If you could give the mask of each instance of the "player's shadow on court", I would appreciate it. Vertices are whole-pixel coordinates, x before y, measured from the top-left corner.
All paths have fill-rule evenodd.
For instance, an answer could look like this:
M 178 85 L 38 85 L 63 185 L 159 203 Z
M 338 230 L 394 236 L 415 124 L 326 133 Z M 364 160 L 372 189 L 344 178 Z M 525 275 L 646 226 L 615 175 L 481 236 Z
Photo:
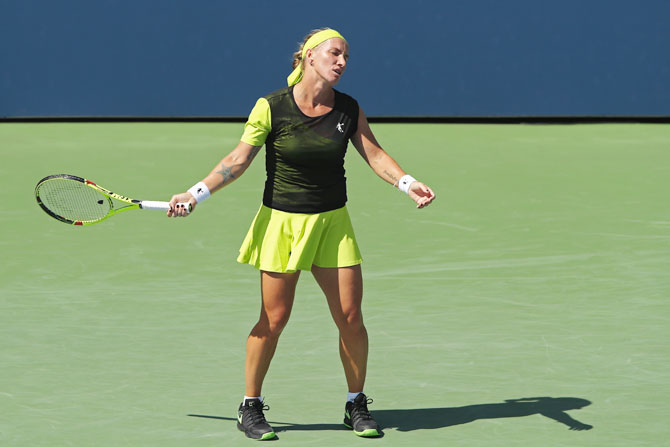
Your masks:
M 371 411 L 382 428 L 395 428 L 400 431 L 409 431 L 425 429 L 433 429 L 465 424 L 479 420 L 522 417 L 534 415 L 541 415 L 565 425 L 571 430 L 591 430 L 593 426 L 580 422 L 569 415 L 565 411 L 580 409 L 591 404 L 588 400 L 579 398 L 569 397 L 554 398 L 550 397 L 537 397 L 533 398 L 511 399 L 499 403 L 471 405 L 462 407 L 414 409 L 403 409 Z
M 389 429 L 394 428 L 400 431 L 409 431 L 441 428 L 465 424 L 479 420 L 492 419 L 522 417 L 534 415 L 541 415 L 565 425 L 571 430 L 589 430 L 594 427 L 581 422 L 568 415 L 567 411 L 580 409 L 591 404 L 589 400 L 571 397 L 554 398 L 550 397 L 536 397 L 532 398 L 510 399 L 501 403 L 479 404 L 459 407 L 405 409 L 371 410 L 372 414 L 378 422 L 382 429 Z M 305 431 L 346 430 L 342 424 L 299 424 L 287 422 L 269 421 L 276 432 L 289 431 Z M 189 416 L 224 420 L 237 421 L 233 418 L 190 414 Z

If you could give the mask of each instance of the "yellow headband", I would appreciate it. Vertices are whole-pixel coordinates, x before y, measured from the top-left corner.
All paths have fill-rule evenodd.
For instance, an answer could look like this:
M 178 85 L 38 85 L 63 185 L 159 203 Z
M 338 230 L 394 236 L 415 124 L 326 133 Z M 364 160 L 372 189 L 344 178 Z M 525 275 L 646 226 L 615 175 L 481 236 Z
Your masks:
M 332 38 L 340 38 L 346 42 L 343 36 L 338 32 L 332 29 L 327 29 L 319 32 L 310 37 L 304 45 L 302 51 L 301 60 L 297 66 L 287 78 L 288 85 L 291 86 L 298 83 L 303 78 L 303 62 L 307 49 L 312 49 L 324 42 Z

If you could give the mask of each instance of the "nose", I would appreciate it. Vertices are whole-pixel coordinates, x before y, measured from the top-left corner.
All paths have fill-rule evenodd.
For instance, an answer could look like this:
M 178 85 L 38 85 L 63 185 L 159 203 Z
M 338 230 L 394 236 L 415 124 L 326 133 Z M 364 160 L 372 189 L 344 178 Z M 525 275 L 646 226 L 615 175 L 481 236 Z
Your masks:
M 338 57 L 338 61 L 337 63 L 340 67 L 345 68 L 347 63 L 347 61 L 343 54 Z

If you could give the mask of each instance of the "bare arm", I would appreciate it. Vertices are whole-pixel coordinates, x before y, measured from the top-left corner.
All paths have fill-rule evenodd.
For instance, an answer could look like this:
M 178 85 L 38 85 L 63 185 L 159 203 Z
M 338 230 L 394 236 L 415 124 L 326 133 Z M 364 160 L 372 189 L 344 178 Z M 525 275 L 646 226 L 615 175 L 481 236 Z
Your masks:
M 384 151 L 377 141 L 362 110 L 363 109 L 359 109 L 359 115 L 357 131 L 352 138 L 352 142 L 362 157 L 379 177 L 396 187 L 399 181 L 406 173 L 390 155 Z M 422 208 L 430 204 L 434 200 L 435 195 L 431 189 L 426 185 L 418 181 L 411 183 L 409 191 L 409 195 L 417 204 L 417 208 Z
M 209 174 L 202 181 L 212 193 L 231 183 L 238 178 L 244 173 L 260 150 L 262 146 L 253 146 L 240 141 L 238 145 L 213 168 Z M 190 193 L 186 192 L 173 196 L 170 202 L 172 209 L 167 212 L 168 217 L 176 217 L 188 215 L 184 209 L 174 209 L 177 202 L 188 202 L 194 210 L 196 201 Z

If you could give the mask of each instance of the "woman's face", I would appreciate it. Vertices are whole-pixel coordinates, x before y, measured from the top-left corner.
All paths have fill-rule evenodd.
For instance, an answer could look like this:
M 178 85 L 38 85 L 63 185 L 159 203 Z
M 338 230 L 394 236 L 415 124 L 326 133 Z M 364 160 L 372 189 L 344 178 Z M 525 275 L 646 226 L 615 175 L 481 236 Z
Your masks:
M 311 67 L 315 70 L 318 75 L 332 85 L 337 83 L 345 71 L 348 57 L 348 46 L 346 42 L 339 38 L 331 38 L 311 50 L 308 50 L 307 61 Z

